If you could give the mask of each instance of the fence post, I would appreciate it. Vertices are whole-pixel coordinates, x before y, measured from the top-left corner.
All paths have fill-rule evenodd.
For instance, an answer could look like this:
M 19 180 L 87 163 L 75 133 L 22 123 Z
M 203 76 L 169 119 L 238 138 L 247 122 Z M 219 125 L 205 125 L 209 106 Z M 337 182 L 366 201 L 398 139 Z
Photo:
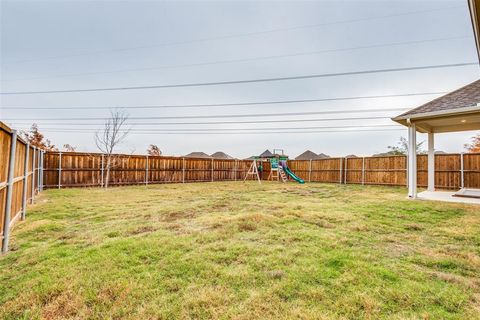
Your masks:
M 182 161 L 182 183 L 185 183 L 185 159 L 183 156 Z
M 149 167 L 149 158 L 147 154 L 146 159 L 146 167 L 145 180 L 145 184 L 148 185 L 148 181 Z
M 405 172 L 406 176 L 406 186 L 408 189 L 409 173 L 409 167 L 408 156 L 404 156 L 405 161 L 406 173 Z
M 460 166 L 461 182 L 461 188 L 464 188 L 464 154 L 463 151 L 460 155 Z
M 3 235 L 2 252 L 4 253 L 8 251 L 9 234 L 10 228 L 10 224 L 12 201 L 13 192 L 14 182 L 13 184 L 14 177 L 15 157 L 16 151 L 17 135 L 17 131 L 13 130 L 11 137 L 11 142 L 9 160 L 7 187 L 6 201 L 4 222 L 3 231 Z
M 41 157 L 41 150 L 39 147 L 37 157 L 37 193 L 40 192 L 40 175 Z
M 32 174 L 31 194 L 31 204 L 33 204 L 35 195 L 35 184 L 36 166 L 35 167 L 36 159 L 36 152 L 37 148 L 35 147 L 33 147 L 32 162 L 32 171 L 31 176 Z
M 100 182 L 102 189 L 104 186 L 104 155 L 102 152 L 101 157 L 101 182 Z
M 59 158 L 58 173 L 58 189 L 62 188 L 61 187 L 61 183 L 62 167 L 62 153 L 60 150 L 59 154 Z
M 234 181 L 238 180 L 237 179 L 237 160 L 234 160 L 234 171 L 233 169 L 234 173 Z
M 24 165 L 24 175 L 23 186 L 22 203 L 22 207 L 21 220 L 25 220 L 26 213 L 27 199 L 27 193 L 28 185 L 27 187 L 28 181 L 28 164 L 30 144 L 28 143 L 27 142 L 26 147 Z
M 349 158 L 345 157 L 345 163 L 344 178 L 344 184 L 347 184 L 347 171 L 348 159 Z
M 339 158 L 340 163 L 339 176 L 339 183 L 342 184 L 342 177 L 343 161 L 342 163 L 343 158 Z
M 362 157 L 362 185 L 366 184 L 365 183 L 365 157 Z
M 45 151 L 42 150 L 41 153 L 41 161 L 40 172 L 41 170 L 40 177 L 40 181 L 41 183 L 39 189 L 40 187 L 40 191 L 43 191 L 44 183 L 44 159 Z
M 312 165 L 312 159 L 310 159 L 309 162 L 309 174 L 308 181 L 311 182 Z
M 211 162 L 211 182 L 215 181 L 214 180 L 214 160 L 212 157 Z

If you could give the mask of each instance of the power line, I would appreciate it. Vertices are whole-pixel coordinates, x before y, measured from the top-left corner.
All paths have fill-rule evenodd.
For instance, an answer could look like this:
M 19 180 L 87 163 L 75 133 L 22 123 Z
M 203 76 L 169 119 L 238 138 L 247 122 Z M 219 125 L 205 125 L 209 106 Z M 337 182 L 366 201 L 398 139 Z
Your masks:
M 291 27 L 285 27 L 253 32 L 241 33 L 227 35 L 180 41 L 160 43 L 149 45 L 104 50 L 100 50 L 74 54 L 50 56 L 39 58 L 27 59 L 12 61 L 4 63 L 5 65 L 12 64 L 36 61 L 57 59 L 75 57 L 86 56 L 114 52 L 128 51 L 142 49 L 180 45 L 194 43 L 198 43 L 211 41 L 244 37 L 294 30 L 314 28 L 331 25 L 344 24 L 367 21 L 374 20 L 411 15 L 447 10 L 466 8 L 463 6 L 450 6 L 452 7 L 439 8 L 406 12 L 402 13 L 397 13 L 386 15 L 361 18 L 354 19 L 350 19 L 328 22 Z
M 341 133 L 364 132 L 374 132 L 397 131 L 403 131 L 405 130 L 400 128 L 398 129 L 377 129 L 339 130 L 331 130 L 309 131 L 279 131 L 257 132 L 154 132 L 131 132 L 132 135 L 141 135 L 145 134 L 150 135 L 245 135 L 250 134 L 254 135 L 275 134 L 300 134 L 323 133 Z M 95 133 L 92 131 L 76 131 L 54 130 L 44 131 L 44 132 L 57 133 L 69 133 L 84 134 L 88 134 Z
M 448 91 L 439 91 L 435 92 L 407 93 L 383 95 L 358 96 L 344 97 L 322 98 L 309 99 L 287 100 L 262 101 L 256 102 L 221 103 L 211 104 L 195 104 L 173 105 L 143 106 L 129 106 L 121 107 L 121 109 L 150 109 L 173 108 L 191 108 L 214 107 L 245 106 L 259 105 L 276 104 L 306 103 L 311 102 L 339 101 L 344 100 L 376 99 L 379 98 L 404 97 L 430 95 L 439 95 L 448 93 Z M 63 107 L 46 107 L 16 106 L 11 106 L 1 107 L 0 105 L 0 109 L 29 110 L 76 110 L 81 109 L 83 110 L 88 109 L 93 110 L 112 109 L 112 107 L 101 106 L 91 107 L 85 106 Z
M 265 120 L 243 121 L 225 121 L 203 122 L 173 122 L 151 123 L 146 122 L 142 123 L 125 123 L 131 126 L 156 125 L 205 125 L 228 124 L 249 124 L 272 123 L 284 123 L 307 122 L 337 121 L 362 120 L 370 120 L 389 119 L 392 117 L 350 117 L 346 118 L 333 118 L 311 119 L 299 119 L 277 120 Z M 77 126 L 92 125 L 89 123 L 42 123 L 42 125 L 64 125 Z M 14 125 L 25 124 L 27 123 L 14 123 Z
M 290 76 L 286 77 L 266 78 L 242 80 L 237 80 L 210 82 L 195 83 L 173 84 L 142 86 L 119 87 L 101 88 L 77 89 L 58 90 L 40 91 L 33 91 L 1 92 L 0 95 L 22 95 L 45 94 L 70 93 L 98 92 L 103 91 L 114 91 L 137 90 L 177 88 L 209 86 L 226 85 L 239 84 L 256 83 L 295 80 L 331 77 L 370 74 L 394 72 L 433 69 L 459 67 L 476 65 L 478 65 L 478 62 L 467 62 L 465 63 L 447 64 L 437 65 L 421 66 L 398 68 L 378 69 L 355 71 L 335 73 L 329 73 L 308 75 Z
M 156 128 L 142 129 L 127 129 L 119 130 L 119 132 L 218 132 L 216 131 L 222 132 L 239 131 L 237 132 L 246 131 L 253 131 L 290 130 L 299 130 L 322 129 L 343 129 L 370 128 L 401 127 L 397 124 L 381 124 L 379 125 L 355 125 L 333 126 L 321 126 L 299 127 L 284 127 L 262 128 L 222 128 L 218 129 L 212 128 L 197 128 L 175 129 L 160 129 Z M 92 128 L 78 128 L 74 129 L 66 128 L 59 128 L 56 130 L 71 130 L 76 132 L 87 131 L 87 132 L 98 131 L 98 129 Z M 54 130 L 57 128 L 47 128 L 44 130 Z
M 106 71 L 90 72 L 74 73 L 60 74 L 48 76 L 30 77 L 26 78 L 2 79 L 0 81 L 5 82 L 43 79 L 86 76 L 93 75 L 121 73 L 139 71 L 148 71 L 166 69 L 172 69 L 190 67 L 214 65 L 254 61 L 275 59 L 320 54 L 324 53 L 348 51 L 355 50 L 376 48 L 414 44 L 452 40 L 472 38 L 469 36 L 456 36 L 458 37 L 435 38 L 433 39 L 417 40 L 401 42 L 393 42 L 381 44 L 360 46 L 343 48 L 329 49 L 288 54 L 264 56 L 260 57 L 236 59 L 231 59 L 199 63 L 195 63 L 172 65 L 168 65 L 152 67 L 132 68 L 121 69 Z
M 153 123 L 149 122 L 135 123 L 126 123 L 126 125 L 133 126 L 156 125 L 205 125 L 228 124 L 249 124 L 272 123 L 284 123 L 307 122 L 337 121 L 364 120 L 372 120 L 389 119 L 392 117 L 377 116 L 379 117 L 357 117 L 335 118 L 308 119 L 297 119 L 275 120 L 262 120 L 240 121 L 224 121 L 202 122 L 171 122 Z M 91 123 L 40 123 L 43 125 L 57 125 L 80 126 L 91 125 Z M 27 125 L 30 123 L 24 123 L 16 122 L 11 125 L 17 126 L 20 125 Z
M 224 118 L 266 117 L 291 116 L 317 115 L 322 114 L 351 113 L 357 113 L 382 111 L 402 111 L 406 108 L 391 108 L 389 109 L 370 109 L 356 110 L 324 111 L 302 112 L 271 113 L 261 113 L 239 114 L 206 115 L 171 116 L 160 116 L 138 117 L 130 117 L 129 120 L 141 120 L 180 119 L 191 119 Z M 106 120 L 109 118 L 103 117 L 80 117 L 76 118 L 17 118 L 3 119 L 9 121 L 24 121 L 28 120 L 35 121 L 44 121 L 42 120 L 51 121 L 97 121 Z

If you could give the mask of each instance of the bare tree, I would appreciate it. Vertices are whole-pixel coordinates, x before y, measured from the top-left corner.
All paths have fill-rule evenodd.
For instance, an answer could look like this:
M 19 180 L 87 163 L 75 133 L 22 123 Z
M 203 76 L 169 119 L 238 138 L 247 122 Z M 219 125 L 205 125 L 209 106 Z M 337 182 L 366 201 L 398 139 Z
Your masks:
M 115 166 L 116 160 L 114 156 L 114 150 L 127 136 L 129 132 L 129 129 L 125 128 L 126 122 L 128 119 L 128 114 L 121 110 L 116 109 L 111 112 L 110 118 L 105 121 L 103 129 L 95 133 L 95 142 L 97 147 L 105 156 L 106 163 L 104 164 L 105 180 L 104 187 L 108 188 L 111 168 Z
M 69 144 L 64 144 L 63 149 L 67 152 L 74 152 L 76 151 L 76 147 L 73 146 Z
M 157 145 L 151 143 L 147 150 L 147 154 L 150 156 L 161 156 L 162 154 L 161 150 L 160 149 Z

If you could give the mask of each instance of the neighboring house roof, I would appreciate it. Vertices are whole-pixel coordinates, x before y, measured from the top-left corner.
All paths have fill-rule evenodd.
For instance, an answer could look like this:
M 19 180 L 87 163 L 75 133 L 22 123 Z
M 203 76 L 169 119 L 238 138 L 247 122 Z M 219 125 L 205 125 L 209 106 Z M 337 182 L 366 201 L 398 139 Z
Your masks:
M 318 159 L 318 155 L 315 153 L 309 150 L 306 151 L 296 157 L 295 160 L 311 160 Z
M 235 159 L 229 155 L 223 152 L 219 151 L 214 153 L 210 156 L 213 158 L 218 159 Z
M 419 116 L 438 113 L 439 114 L 458 111 L 460 112 L 467 108 L 480 108 L 480 80 L 476 81 L 445 95 L 420 106 L 398 116 L 393 119 L 395 121 L 403 119 L 414 118 Z
M 357 158 L 359 157 L 353 154 L 351 154 L 344 157 L 347 158 Z
M 387 152 L 374 154 L 371 156 L 376 157 L 391 156 L 396 155 L 393 151 L 391 151 Z
M 317 154 L 309 150 L 307 150 L 295 158 L 295 160 L 312 160 L 319 159 L 330 158 L 329 156 L 323 153 Z
M 192 152 L 186 155 L 185 156 L 185 157 L 194 158 L 212 158 L 211 156 L 203 152 Z
M 260 153 L 260 157 L 272 157 L 274 156 L 268 149 L 266 150 L 261 154 Z
M 477 49 L 478 56 L 480 62 L 480 0 L 468 0 L 473 29 L 474 32 Z

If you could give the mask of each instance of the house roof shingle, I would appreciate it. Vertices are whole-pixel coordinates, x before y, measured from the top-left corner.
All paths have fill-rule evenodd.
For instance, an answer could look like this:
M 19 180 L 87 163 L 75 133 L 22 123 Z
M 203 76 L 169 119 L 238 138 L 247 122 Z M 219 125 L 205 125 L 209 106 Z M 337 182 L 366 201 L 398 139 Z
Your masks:
M 476 81 L 445 95 L 431 101 L 398 116 L 394 119 L 409 118 L 409 116 L 413 116 L 426 113 L 445 112 L 452 110 L 453 113 L 457 109 L 479 106 L 480 109 L 480 80 Z
M 218 159 L 235 159 L 229 155 L 223 152 L 219 151 L 214 153 L 210 156 L 213 158 Z
M 272 157 L 274 156 L 268 149 L 266 150 L 261 154 L 260 153 L 260 157 L 265 158 Z
M 318 159 L 329 158 L 329 156 L 323 153 L 317 154 L 309 150 L 307 150 L 295 158 L 295 160 L 313 160 Z
M 192 158 L 212 158 L 211 156 L 203 152 L 192 152 L 186 155 L 185 156 L 185 157 Z
M 309 150 L 306 150 L 306 151 L 296 157 L 295 160 L 311 160 L 319 158 L 317 157 L 319 156 L 315 153 Z

